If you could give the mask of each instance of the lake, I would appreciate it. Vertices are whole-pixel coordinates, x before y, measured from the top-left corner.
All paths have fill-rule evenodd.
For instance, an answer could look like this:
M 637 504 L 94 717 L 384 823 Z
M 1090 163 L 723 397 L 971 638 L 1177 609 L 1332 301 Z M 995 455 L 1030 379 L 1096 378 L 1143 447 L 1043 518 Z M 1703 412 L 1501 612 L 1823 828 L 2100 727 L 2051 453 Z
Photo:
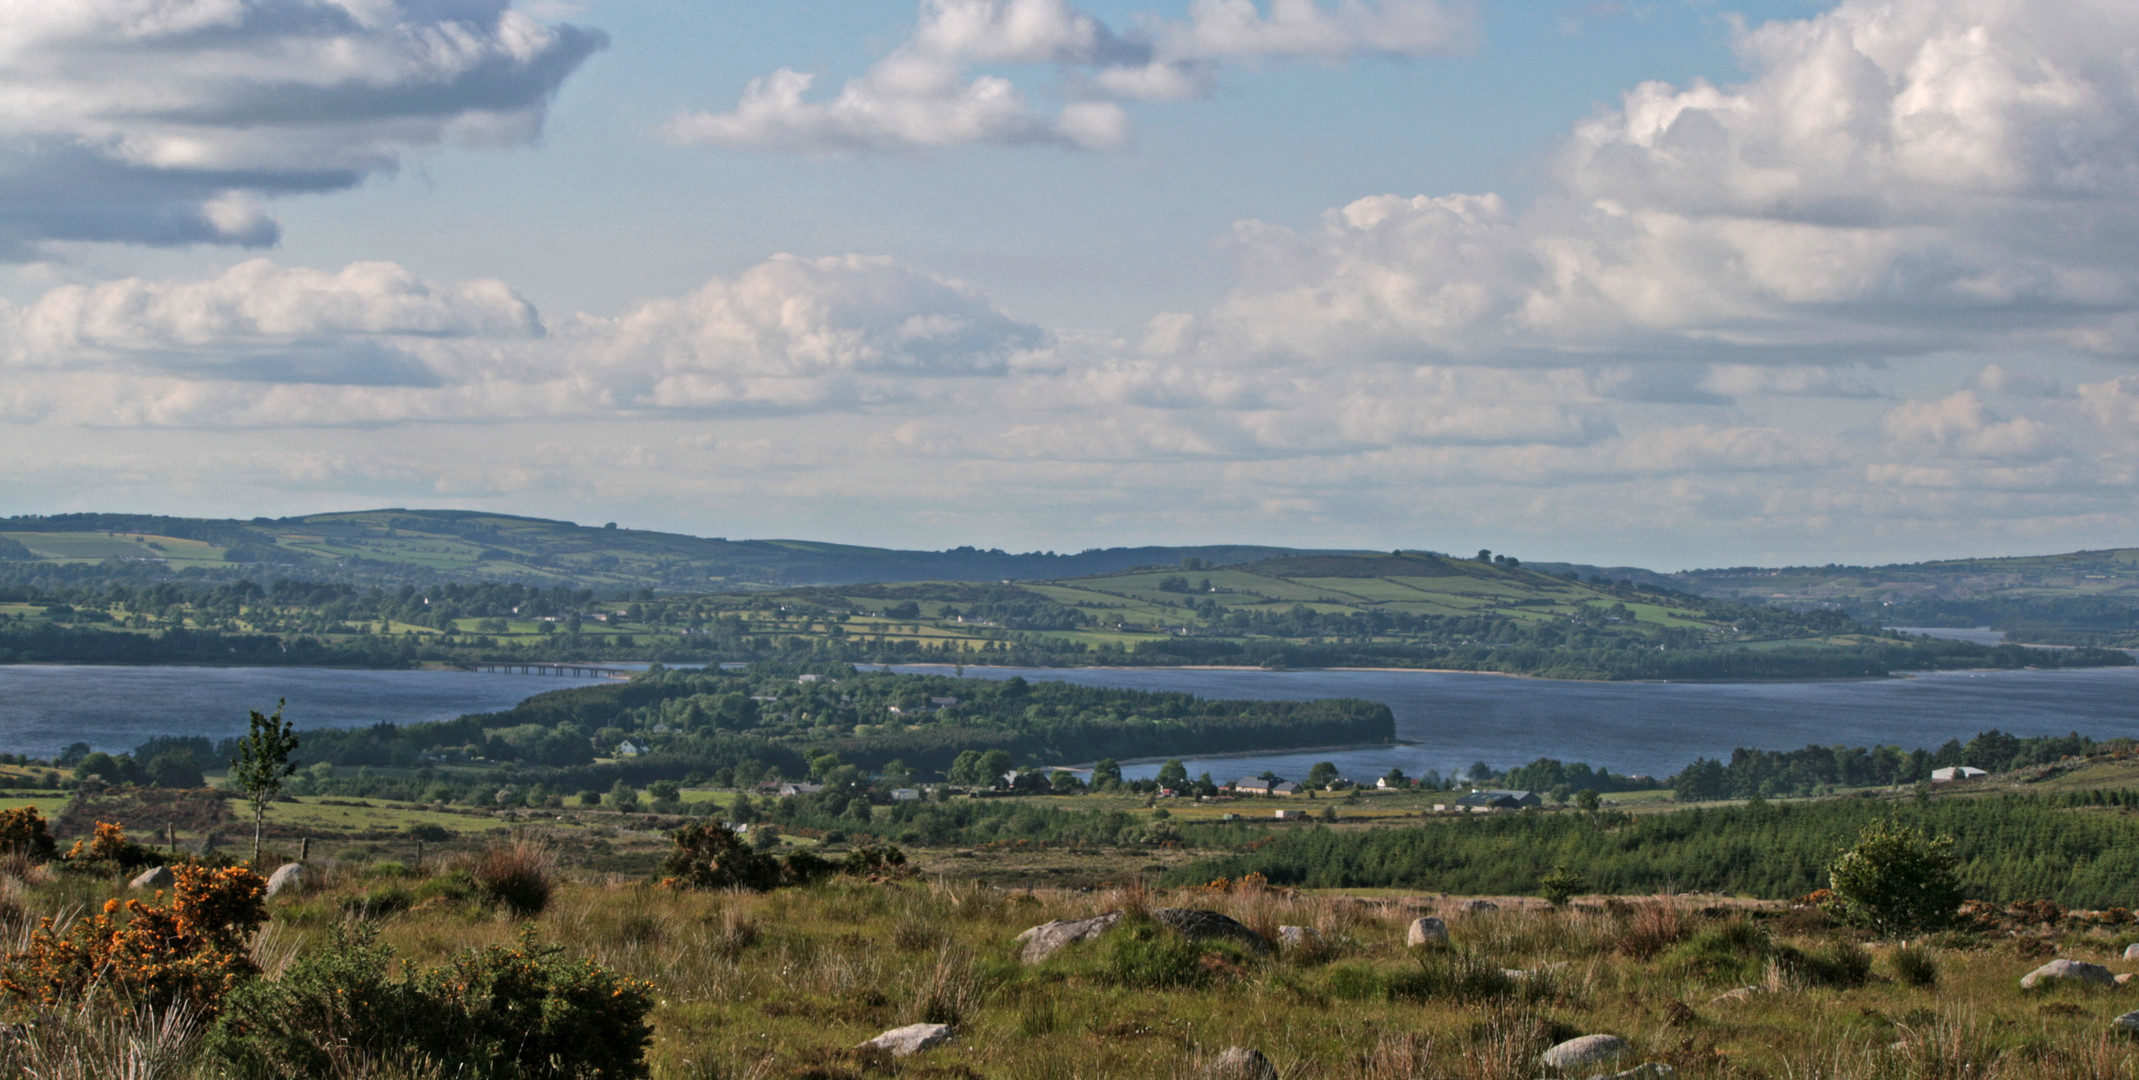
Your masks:
M 967 667 L 967 676 L 1063 680 L 1095 686 L 1192 692 L 1203 696 L 1295 700 L 1349 696 L 1379 701 L 1391 707 L 1403 746 L 1184 760 L 1193 775 L 1208 770 L 1221 782 L 1270 770 L 1288 778 L 1301 778 L 1314 761 L 1329 760 L 1354 779 L 1380 776 L 1395 765 L 1412 775 L 1466 769 L 1477 760 L 1503 769 L 1544 757 L 1592 763 L 1622 773 L 1668 775 L 1700 755 L 1724 757 L 1738 745 L 1778 750 L 1832 744 L 1932 747 L 1994 727 L 2021 735 L 2080 733 L 2099 738 L 2139 735 L 2139 667 L 2036 671 L 1959 671 L 1886 679 L 1777 683 L 1576 682 L 1428 671 L 1293 671 L 1103 668 L 1060 670 Z M 1124 767 L 1125 776 L 1151 776 L 1156 763 Z
M 541 691 L 608 681 L 447 671 L 284 668 L 46 665 L 0 665 L 0 751 L 46 757 L 79 740 L 101 750 L 125 751 L 156 735 L 205 735 L 215 739 L 246 733 L 249 708 L 271 713 L 279 698 L 289 699 L 285 715 L 301 728 L 363 726 L 382 721 L 404 723 L 449 719 L 468 713 L 504 710 Z
M 1190 669 L 1020 669 L 968 667 L 967 676 L 1063 680 L 1086 685 L 1188 692 L 1213 697 L 1297 700 L 1351 695 L 1389 704 L 1406 745 L 1221 759 L 1187 758 L 1191 770 L 1227 780 L 1269 769 L 1296 778 L 1314 761 L 1329 759 L 1354 778 L 1379 776 L 1394 764 L 1409 773 L 1460 770 L 1479 760 L 1503 768 L 1546 756 L 1657 776 L 1674 772 L 1698 755 L 1720 756 L 1741 745 L 1780 749 L 1819 745 L 1891 743 L 1931 747 L 1993 727 L 2019 734 L 2060 734 L 2074 730 L 2099 738 L 2139 734 L 2139 668 L 1936 673 L 1906 678 L 1796 683 L 1598 683 L 1422 671 L 1285 671 Z M 247 708 L 272 709 L 277 698 L 289 698 L 288 715 L 301 728 L 420 722 L 509 707 L 528 696 L 593 680 L 432 671 L 0 665 L 0 751 L 46 756 L 77 740 L 111 751 L 127 750 L 154 734 L 199 734 L 219 738 L 244 732 Z M 1156 762 L 1126 767 L 1129 775 L 1152 775 Z

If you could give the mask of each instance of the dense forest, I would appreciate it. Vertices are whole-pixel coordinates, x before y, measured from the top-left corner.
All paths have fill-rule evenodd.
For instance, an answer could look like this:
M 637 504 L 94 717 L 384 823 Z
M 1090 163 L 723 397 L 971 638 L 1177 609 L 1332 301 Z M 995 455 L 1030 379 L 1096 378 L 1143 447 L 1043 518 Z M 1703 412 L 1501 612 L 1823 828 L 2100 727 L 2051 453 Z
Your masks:
M 1260 873 L 1276 884 L 1310 887 L 1388 887 L 1477 895 L 1535 893 L 1541 876 L 1559 866 L 1581 875 L 1590 891 L 1618 894 L 1696 891 L 1785 899 L 1825 886 L 1825 866 L 1869 824 L 1890 816 L 1934 834 L 1953 836 L 1967 896 L 1994 901 L 2049 899 L 2074 907 L 2131 906 L 2139 866 L 2139 791 L 2101 791 L 2052 796 L 1938 797 L 1899 807 L 1892 801 L 1850 798 L 1798 803 L 1765 803 L 1639 816 L 1614 813 L 1534 813 L 1456 818 L 1415 827 L 1348 831 L 1323 829 L 1283 832 L 1245 852 L 1202 860 L 1166 878 L 1181 884 Z

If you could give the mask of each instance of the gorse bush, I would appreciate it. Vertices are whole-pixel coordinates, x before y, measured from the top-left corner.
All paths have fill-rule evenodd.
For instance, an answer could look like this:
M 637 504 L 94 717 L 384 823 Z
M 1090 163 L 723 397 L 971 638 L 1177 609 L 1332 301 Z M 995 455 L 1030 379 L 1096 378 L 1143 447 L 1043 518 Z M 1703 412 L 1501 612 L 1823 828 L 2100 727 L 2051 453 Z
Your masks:
M 780 865 L 773 856 L 747 845 L 735 831 L 721 822 L 709 821 L 685 826 L 672 833 L 674 847 L 663 862 L 662 870 L 666 882 L 677 887 L 716 889 L 735 888 L 763 891 L 777 886 L 781 879 Z
M 61 858 L 61 868 L 95 876 L 105 876 L 139 869 L 156 863 L 160 858 L 155 851 L 128 839 L 122 825 L 106 822 L 97 822 L 90 837 L 76 841 Z
M 643 1055 L 652 1030 L 646 1019 L 654 1004 L 652 986 L 563 955 L 561 947 L 537 945 L 529 933 L 512 946 L 491 946 L 459 953 L 442 966 L 396 979 L 391 973 L 393 953 L 367 929 L 339 929 L 326 945 L 298 958 L 279 980 L 255 980 L 234 993 L 207 1040 L 209 1053 L 244 1080 L 305 1076 L 369 1075 L 383 1068 L 408 1068 L 418 1062 L 441 1075 L 480 1080 L 626 1080 L 648 1074 Z
M 24 951 L 12 954 L 0 979 L 0 994 L 47 1007 L 87 997 L 158 1007 L 182 1001 L 204 1015 L 213 1015 L 225 995 L 258 971 L 247 949 L 254 933 L 266 920 L 265 882 L 247 867 L 216 868 L 175 866 L 176 885 L 168 901 L 160 890 L 153 900 L 108 900 L 100 913 L 60 926 L 48 917 L 28 937 Z
M 34 862 L 48 861 L 54 857 L 57 845 L 49 832 L 46 819 L 32 805 L 10 810 L 0 811 L 0 854 L 18 855 Z

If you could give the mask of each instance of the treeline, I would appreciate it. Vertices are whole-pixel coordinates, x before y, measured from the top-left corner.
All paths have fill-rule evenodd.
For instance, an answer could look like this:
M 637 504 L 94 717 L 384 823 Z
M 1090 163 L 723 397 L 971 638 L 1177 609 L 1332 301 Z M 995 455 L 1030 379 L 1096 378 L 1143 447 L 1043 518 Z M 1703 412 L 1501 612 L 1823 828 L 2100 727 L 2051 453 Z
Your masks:
M 1653 815 L 1536 813 L 1458 818 L 1411 828 L 1341 832 L 1320 828 L 1278 833 L 1249 852 L 1201 860 L 1166 875 L 1167 883 L 1182 884 L 1260 873 L 1277 885 L 1323 888 L 1404 888 L 1479 895 L 1535 893 L 1541 876 L 1560 866 L 1581 874 L 1589 890 L 1605 893 L 1714 892 L 1784 900 L 1826 886 L 1824 868 L 1865 826 L 1888 816 L 1954 840 L 1964 886 L 1970 897 L 1999 902 L 2046 898 L 2071 907 L 2134 906 L 2139 897 L 2139 793 L 2120 791 L 2044 797 L 1938 798 L 1913 805 L 1857 798 L 1801 803 L 1766 803 Z M 2081 806 L 2114 812 L 2075 812 Z
M 2111 644 L 2139 639 L 2139 606 L 2129 597 L 2097 596 L 2049 596 L 1993 597 L 1965 599 L 1933 599 L 1913 600 L 1879 608 L 1877 617 L 1888 624 L 1924 627 L 1993 627 L 2006 631 L 2014 640 L 2054 644 Z
M 1737 748 L 1727 763 L 1711 758 L 1698 758 L 1673 779 L 1674 795 L 1682 801 L 1807 795 L 1837 788 L 1921 783 L 1930 780 L 1934 769 L 1964 765 L 1995 772 L 2054 763 L 2064 758 L 2089 756 L 2097 748 L 2094 740 L 2079 735 L 2020 737 L 1992 729 L 1964 744 L 1954 739 L 1935 750 L 1917 749 L 1905 751 L 1898 746 L 1862 747 L 1807 747 L 1801 750 L 1779 751 Z

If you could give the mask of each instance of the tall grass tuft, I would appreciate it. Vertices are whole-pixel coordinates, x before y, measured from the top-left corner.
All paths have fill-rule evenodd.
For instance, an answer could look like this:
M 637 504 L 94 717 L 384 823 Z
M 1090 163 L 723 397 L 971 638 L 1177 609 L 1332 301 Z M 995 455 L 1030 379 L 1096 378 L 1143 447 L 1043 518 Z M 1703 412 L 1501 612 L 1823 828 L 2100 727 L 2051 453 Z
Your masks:
M 200 1028 L 198 1012 L 182 1001 L 162 1009 L 117 1010 L 106 1003 L 83 1002 L 41 1012 L 34 1021 L 5 1029 L 0 1035 L 0 1072 L 35 1080 L 176 1080 L 188 1076 L 195 1056 Z
M 908 1022 L 961 1025 L 978 1011 L 991 993 L 990 980 L 976 967 L 971 954 L 946 944 L 938 953 L 933 965 L 922 976 L 922 980 L 907 1005 Z
M 534 841 L 517 840 L 508 844 L 491 847 L 474 858 L 466 868 L 484 899 L 520 917 L 529 918 L 540 914 L 546 909 L 555 890 L 557 865 L 554 849 Z
M 1889 966 L 1897 980 L 1912 987 L 1925 988 L 1935 986 L 1939 979 L 1939 968 L 1936 958 L 1927 947 L 1911 945 L 1895 949 L 1888 957 Z

